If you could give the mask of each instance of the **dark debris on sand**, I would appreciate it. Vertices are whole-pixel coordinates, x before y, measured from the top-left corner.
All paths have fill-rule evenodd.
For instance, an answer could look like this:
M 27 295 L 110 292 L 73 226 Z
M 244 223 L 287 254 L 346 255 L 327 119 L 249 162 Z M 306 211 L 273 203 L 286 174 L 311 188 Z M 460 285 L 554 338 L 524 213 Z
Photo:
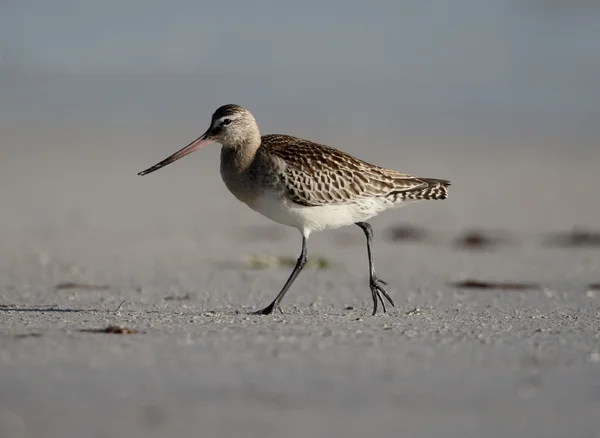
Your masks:
M 569 232 L 562 232 L 549 234 L 545 239 L 545 243 L 550 246 L 569 247 L 600 247 L 600 231 L 582 230 L 574 230 Z
M 42 337 L 42 333 L 36 332 L 31 332 L 29 333 L 22 333 L 16 334 L 13 336 L 17 339 L 32 338 Z
M 471 279 L 468 279 L 458 282 L 449 283 L 451 284 L 449 285 L 460 288 L 483 289 L 510 290 L 524 290 L 539 289 L 541 285 L 529 283 L 509 282 L 496 282 L 475 280 Z
M 80 332 L 96 333 L 119 334 L 140 334 L 144 332 L 129 328 L 113 325 L 112 325 L 102 329 L 79 329 Z
M 498 233 L 487 232 L 476 230 L 472 230 L 466 232 L 461 236 L 455 240 L 455 245 L 461 249 L 470 250 L 480 250 L 489 249 L 503 243 L 506 243 L 507 239 Z
M 192 299 L 192 297 L 190 293 L 187 293 L 183 295 L 173 295 L 165 296 L 163 299 L 166 301 L 187 301 Z
M 64 282 L 56 285 L 55 288 L 58 290 L 70 290 L 74 289 L 87 290 L 107 290 L 111 287 L 107 285 L 96 285 L 83 283 L 71 282 Z
M 425 241 L 429 239 L 429 232 L 425 229 L 408 225 L 397 225 L 388 228 L 387 233 L 391 241 L 401 241 L 420 242 Z

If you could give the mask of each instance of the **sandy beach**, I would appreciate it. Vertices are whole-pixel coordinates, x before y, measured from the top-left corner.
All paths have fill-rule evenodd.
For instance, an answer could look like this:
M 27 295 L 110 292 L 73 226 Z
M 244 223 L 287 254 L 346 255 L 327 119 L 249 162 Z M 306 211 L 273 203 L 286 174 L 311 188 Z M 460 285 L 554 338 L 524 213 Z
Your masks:
M 227 192 L 218 175 L 218 145 L 144 178 L 135 173 L 176 149 L 157 141 L 130 143 L 115 159 L 115 149 L 96 143 L 77 149 L 78 137 L 65 144 L 53 143 L 38 157 L 22 151 L 29 138 L 14 141 L 10 160 L 2 162 L 0 238 L 0 436 L 129 436 L 205 436 L 290 437 L 323 436 L 500 437 L 599 436 L 600 291 L 590 286 L 600 281 L 600 253 L 593 235 L 565 242 L 553 233 L 592 230 L 600 214 L 600 198 L 596 187 L 598 151 L 591 147 L 573 155 L 535 154 L 536 148 L 493 155 L 470 144 L 472 154 L 444 154 L 444 144 L 393 149 L 346 143 L 353 154 L 410 172 L 453 180 L 449 200 L 414 205 L 373 220 L 377 268 L 398 306 L 387 315 L 371 316 L 364 237 L 357 227 L 312 235 L 308 255 L 328 260 L 325 269 L 311 268 L 302 274 L 283 302 L 284 313 L 264 318 L 245 314 L 270 302 L 288 275 L 290 266 L 255 268 L 246 263 L 253 255 L 296 259 L 300 242 L 297 231 L 270 223 L 238 202 Z M 498 289 L 461 287 L 457 281 L 512 283 Z M 120 334 L 93 332 L 113 325 L 139 332 Z M 465 239 L 473 231 L 498 240 Z M 185 135 L 173 133 L 174 141 L 186 142 Z

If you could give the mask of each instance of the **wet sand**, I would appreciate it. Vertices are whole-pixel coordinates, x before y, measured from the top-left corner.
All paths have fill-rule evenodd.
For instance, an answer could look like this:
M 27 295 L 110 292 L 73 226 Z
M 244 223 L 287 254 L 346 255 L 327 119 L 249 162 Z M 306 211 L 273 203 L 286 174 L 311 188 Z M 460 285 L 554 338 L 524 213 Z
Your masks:
M 151 176 L 139 177 L 135 174 L 178 148 L 132 141 L 124 151 L 97 141 L 84 147 L 51 145 L 34 157 L 17 144 L 2 165 L 0 241 L 0 436 L 180 437 L 189 436 L 304 437 L 308 436 L 591 437 L 600 434 L 600 292 L 589 285 L 600 282 L 600 253 L 594 241 L 559 239 L 552 233 L 599 229 L 600 193 L 597 189 L 598 151 L 556 156 L 534 149 L 491 154 L 474 149 L 471 155 L 428 149 L 345 148 L 359 157 L 422 176 L 451 179 L 452 184 L 448 201 L 422 203 L 373 219 L 377 270 L 398 306 L 388 314 L 372 317 L 364 237 L 358 227 L 312 235 L 308 255 L 327 259 L 327 267 L 303 272 L 283 302 L 284 313 L 262 318 L 245 313 L 270 303 L 289 273 L 290 267 L 254 268 L 245 264 L 246 257 L 257 253 L 295 259 L 301 246 L 297 231 L 272 224 L 229 196 L 218 174 L 218 147 L 204 150 Z M 112 325 L 139 332 L 123 334 L 96 332 Z M 423 233 L 398 233 L 397 227 L 418 226 Z

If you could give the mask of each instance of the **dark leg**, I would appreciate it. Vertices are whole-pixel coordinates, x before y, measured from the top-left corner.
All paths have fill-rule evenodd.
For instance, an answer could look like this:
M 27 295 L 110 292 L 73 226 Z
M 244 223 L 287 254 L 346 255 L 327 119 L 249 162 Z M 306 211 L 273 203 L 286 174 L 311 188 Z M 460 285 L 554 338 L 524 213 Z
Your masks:
M 305 265 L 307 261 L 307 238 L 303 236 L 301 254 L 297 261 L 295 266 L 291 274 L 282 289 L 272 303 L 265 308 L 259 311 L 253 312 L 253 314 L 262 315 L 266 315 L 271 314 L 276 307 L 277 307 L 292 284 Z
M 393 301 L 383 286 L 388 284 L 386 282 L 378 278 L 375 273 L 372 237 L 373 239 L 373 231 L 371 225 L 365 222 L 357 222 L 356 225 L 360 227 L 365 234 L 367 241 L 367 246 L 370 275 L 370 287 L 372 294 L 373 303 L 374 307 L 373 311 L 373 315 L 377 314 L 378 300 L 381 301 L 384 313 L 387 311 L 382 295 L 386 298 L 393 307 L 395 306 Z

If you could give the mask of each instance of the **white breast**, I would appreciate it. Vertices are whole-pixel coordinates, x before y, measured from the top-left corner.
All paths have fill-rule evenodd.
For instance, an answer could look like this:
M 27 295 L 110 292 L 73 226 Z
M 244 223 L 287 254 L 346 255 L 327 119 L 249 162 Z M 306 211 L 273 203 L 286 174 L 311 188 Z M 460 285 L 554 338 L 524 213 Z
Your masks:
M 382 211 L 392 207 L 399 207 L 399 204 L 394 204 L 382 198 L 376 198 L 366 199 L 347 204 L 337 204 L 309 207 L 296 204 L 271 192 L 267 192 L 248 204 L 252 209 L 278 223 L 299 229 L 303 235 L 308 236 L 311 232 L 337 228 L 368 220 Z

